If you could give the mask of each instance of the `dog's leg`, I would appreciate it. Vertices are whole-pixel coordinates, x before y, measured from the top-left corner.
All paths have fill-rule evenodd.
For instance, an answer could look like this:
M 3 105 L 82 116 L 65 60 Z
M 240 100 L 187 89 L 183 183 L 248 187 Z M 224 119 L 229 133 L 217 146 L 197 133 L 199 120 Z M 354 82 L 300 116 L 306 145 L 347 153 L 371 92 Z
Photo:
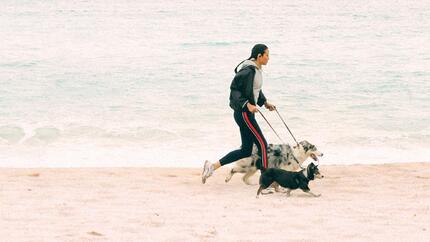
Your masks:
M 304 192 L 309 194 L 313 196 L 314 197 L 319 197 L 322 195 L 320 194 L 315 194 L 310 191 L 304 191 Z
M 249 185 L 253 185 L 253 184 L 249 182 L 249 178 L 255 174 L 257 170 L 256 167 L 252 167 L 243 177 L 242 179 L 245 184 Z
M 287 197 L 289 197 L 291 192 L 291 189 L 287 189 L 286 194 Z
M 277 182 L 273 182 L 271 186 L 275 189 L 275 192 L 281 192 L 281 190 L 279 184 Z
M 230 171 L 230 172 L 226 178 L 225 181 L 226 183 L 230 181 L 232 177 L 236 172 L 233 167 Z
M 265 191 L 261 191 L 261 194 L 264 195 L 271 194 L 274 192 L 272 191 L 268 190 L 270 191 L 263 192 Z
M 262 185 L 260 185 L 259 189 L 258 189 L 256 198 L 258 199 L 259 197 L 259 195 L 263 189 L 264 189 Z
M 226 182 L 230 181 L 232 177 L 235 173 L 246 173 L 247 171 L 247 169 L 242 167 L 243 166 L 237 166 L 237 165 L 231 169 L 230 172 L 226 178 L 225 181 Z
M 261 194 L 264 195 L 275 193 L 271 190 L 267 190 L 269 189 L 275 186 L 273 185 L 278 183 L 274 182 L 269 186 L 264 189 L 268 189 L 264 191 L 265 190 L 261 191 Z
M 236 173 L 247 173 L 252 166 L 252 161 L 251 157 L 246 157 L 248 158 L 239 159 L 241 160 L 236 161 L 235 165 L 231 170 L 228 176 L 226 177 L 225 182 L 227 182 L 231 180 L 232 176 Z

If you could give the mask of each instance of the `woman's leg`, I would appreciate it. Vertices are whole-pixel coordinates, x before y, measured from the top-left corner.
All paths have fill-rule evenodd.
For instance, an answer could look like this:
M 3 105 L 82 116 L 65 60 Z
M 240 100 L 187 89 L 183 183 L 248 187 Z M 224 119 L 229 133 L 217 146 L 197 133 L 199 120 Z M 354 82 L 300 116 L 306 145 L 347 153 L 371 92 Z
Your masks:
M 222 158 L 212 164 L 208 161 L 206 161 L 204 167 L 202 175 L 202 182 L 205 183 L 205 180 L 217 169 L 222 166 L 236 161 L 243 158 L 251 156 L 254 141 L 253 134 L 244 120 L 241 112 L 234 112 L 234 118 L 236 122 L 240 129 L 241 138 L 242 144 L 240 149 L 236 150 L 230 152 Z
M 260 158 L 257 162 L 257 168 L 263 171 L 267 169 L 268 164 L 267 157 L 267 146 L 268 148 L 267 142 L 255 118 L 255 115 L 249 112 L 242 112 L 242 116 L 244 121 L 251 132 L 252 132 L 253 136 L 252 136 L 255 144 L 257 145 L 258 149 L 258 154 Z
M 248 157 L 252 155 L 252 150 L 254 141 L 252 132 L 245 126 L 240 126 L 240 131 L 242 144 L 240 148 L 229 153 L 219 160 L 220 166 L 223 166 L 230 163 L 234 162 L 243 158 Z M 244 122 L 243 125 L 245 125 Z
M 222 166 L 233 162 L 243 158 L 251 156 L 253 143 L 257 145 L 258 150 L 258 154 L 260 158 L 257 162 L 257 168 L 263 171 L 267 168 L 267 142 L 264 137 L 261 130 L 258 125 L 255 119 L 255 115 L 249 112 L 235 112 L 234 117 L 236 122 L 240 128 L 241 137 L 242 141 L 242 145 L 240 149 L 232 151 L 226 155 L 218 161 L 213 164 L 206 160 L 203 170 L 202 177 L 202 182 L 205 183 L 206 179 L 212 175 L 215 170 Z

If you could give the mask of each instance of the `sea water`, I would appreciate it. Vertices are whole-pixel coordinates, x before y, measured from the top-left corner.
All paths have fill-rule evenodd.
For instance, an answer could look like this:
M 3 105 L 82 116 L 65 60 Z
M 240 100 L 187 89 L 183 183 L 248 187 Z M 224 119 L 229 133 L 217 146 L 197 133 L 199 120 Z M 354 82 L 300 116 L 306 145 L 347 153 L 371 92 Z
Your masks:
M 248 57 L 253 44 L 264 43 L 269 47 L 270 61 L 263 69 L 263 89 L 268 100 L 276 106 L 297 140 L 308 140 L 324 153 L 321 164 L 340 164 L 430 161 L 430 2 L 426 0 L 408 1 L 383 0 L 345 1 L 336 0 L 318 1 L 210 1 L 206 0 L 154 1 L 6 1 L 0 1 L 0 167 L 137 166 L 173 166 L 200 167 L 205 159 L 214 161 L 240 146 L 239 130 L 228 105 L 229 89 L 235 65 Z M 295 144 L 293 139 L 276 113 L 261 108 L 263 113 L 285 142 Z M 282 143 L 257 113 L 257 119 L 269 143 Z

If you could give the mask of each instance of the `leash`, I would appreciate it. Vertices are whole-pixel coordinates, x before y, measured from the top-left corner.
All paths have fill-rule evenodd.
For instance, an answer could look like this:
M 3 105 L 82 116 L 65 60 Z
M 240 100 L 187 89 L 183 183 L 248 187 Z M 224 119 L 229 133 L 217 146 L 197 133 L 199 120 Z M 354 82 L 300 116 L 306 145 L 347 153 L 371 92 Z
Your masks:
M 285 144 L 285 143 L 282 139 L 274 129 L 269 122 L 265 117 L 262 112 L 258 109 L 257 109 L 260 114 L 270 127 L 280 140 Z M 281 120 L 291 135 L 298 146 L 299 146 L 299 144 L 292 133 L 282 117 L 276 108 L 275 109 L 276 111 Z
M 275 110 L 285 126 L 293 138 L 294 140 L 297 144 L 299 147 L 299 144 L 292 133 L 282 117 L 278 111 L 276 107 L 275 106 Z
M 281 141 L 284 144 L 286 144 L 278 134 L 267 119 L 265 117 L 262 112 L 258 109 L 257 109 L 260 114 L 273 131 L 276 135 Z M 275 109 L 278 115 L 286 127 L 293 138 L 297 144 L 297 147 L 300 147 L 299 143 L 297 141 L 290 130 L 285 122 L 281 116 L 275 106 Z M 300 168 L 305 169 L 307 168 L 302 167 L 298 160 L 297 159 L 294 155 L 295 154 L 291 154 L 293 158 L 299 166 Z
M 267 123 L 273 131 L 281 141 L 283 144 L 286 144 L 274 129 L 269 122 L 265 117 L 262 112 L 258 109 L 257 109 L 259 113 L 260 113 L 263 118 Z
M 300 147 L 299 143 L 297 141 L 292 133 L 284 120 L 278 111 L 276 107 L 275 106 L 275 110 L 283 123 L 293 138 L 297 145 L 297 147 Z M 301 166 L 301 165 L 295 156 L 293 155 L 294 160 L 295 160 L 301 169 L 306 169 L 306 168 Z

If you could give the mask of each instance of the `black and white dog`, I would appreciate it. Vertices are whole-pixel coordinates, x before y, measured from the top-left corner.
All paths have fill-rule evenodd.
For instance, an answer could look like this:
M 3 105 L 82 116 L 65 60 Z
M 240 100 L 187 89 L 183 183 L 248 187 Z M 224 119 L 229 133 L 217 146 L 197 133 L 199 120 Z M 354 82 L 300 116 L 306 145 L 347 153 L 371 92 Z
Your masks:
M 300 144 L 291 148 L 291 146 L 287 144 L 269 144 L 268 150 L 267 155 L 268 153 L 268 168 L 279 168 L 288 171 L 296 171 L 300 169 L 303 162 L 310 157 L 317 162 L 319 157 L 323 156 L 323 153 L 317 150 L 316 146 L 306 141 L 302 141 L 298 143 Z M 242 179 L 247 185 L 251 185 L 249 178 L 256 173 L 257 170 L 256 163 L 259 158 L 257 149 L 255 145 L 251 156 L 237 161 L 226 178 L 225 182 L 229 181 L 235 173 L 245 173 Z
M 300 189 L 304 192 L 310 194 L 315 197 L 318 197 L 322 194 L 315 194 L 311 192 L 308 183 L 316 178 L 321 178 L 325 177 L 319 172 L 318 166 L 311 162 L 307 167 L 307 168 L 300 171 L 286 171 L 282 169 L 276 168 L 269 168 L 261 174 L 259 182 L 260 186 L 257 192 L 257 199 L 262 190 L 267 188 L 274 183 L 276 183 L 283 187 L 287 189 L 287 196 L 290 196 L 290 192 L 296 189 Z

